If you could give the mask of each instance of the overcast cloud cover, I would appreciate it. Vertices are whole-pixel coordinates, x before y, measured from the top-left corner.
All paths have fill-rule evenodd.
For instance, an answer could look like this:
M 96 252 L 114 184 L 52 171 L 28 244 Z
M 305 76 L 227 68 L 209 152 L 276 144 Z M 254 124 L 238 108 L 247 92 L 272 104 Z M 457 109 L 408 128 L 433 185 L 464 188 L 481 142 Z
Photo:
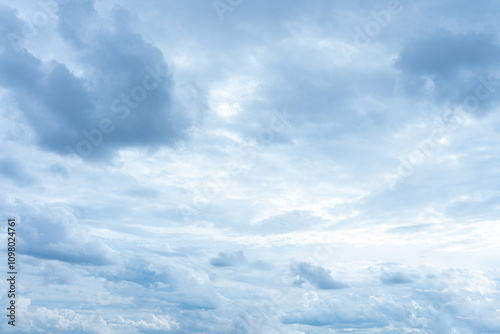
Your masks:
M 166 0 L 82 0 L 0 1 L 0 208 L 5 236 L 7 217 L 18 216 L 18 320 L 15 330 L 2 321 L 1 332 L 38 333 L 446 333 L 455 334 L 500 333 L 500 107 L 500 5 L 497 1 L 435 0 L 431 1 L 385 0 L 348 1 L 326 0 Z M 0 294 L 0 305 L 7 306 L 7 293 Z M 2 238 L 2 256 L 6 257 L 6 238 Z M 2 291 L 7 291 L 7 280 L 1 279 Z

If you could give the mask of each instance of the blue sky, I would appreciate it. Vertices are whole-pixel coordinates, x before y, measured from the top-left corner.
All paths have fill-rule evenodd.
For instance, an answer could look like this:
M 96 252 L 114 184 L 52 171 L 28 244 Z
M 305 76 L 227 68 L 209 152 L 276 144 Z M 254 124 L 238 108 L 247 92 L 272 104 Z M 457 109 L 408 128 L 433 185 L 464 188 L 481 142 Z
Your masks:
M 461 333 L 500 333 L 499 206 L 500 75 L 499 4 L 495 1 L 378 1 L 271 1 L 255 0 L 115 1 L 22 0 L 0 2 L 0 209 L 3 217 L 19 217 L 18 333 Z M 7 294 L 0 295 L 2 306 L 8 303 Z

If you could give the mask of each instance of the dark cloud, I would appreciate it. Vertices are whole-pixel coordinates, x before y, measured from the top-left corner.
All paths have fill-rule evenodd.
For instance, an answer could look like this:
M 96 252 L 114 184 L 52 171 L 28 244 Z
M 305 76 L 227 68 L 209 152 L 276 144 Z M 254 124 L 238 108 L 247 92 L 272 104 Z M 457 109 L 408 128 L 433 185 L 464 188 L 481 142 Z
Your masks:
M 44 63 L 24 49 L 17 52 L 4 41 L 3 50 L 0 54 L 0 84 L 12 94 L 37 136 L 38 144 L 45 149 L 62 154 L 74 152 L 85 158 L 93 158 L 105 156 L 120 148 L 137 146 L 154 148 L 173 144 L 184 136 L 190 122 L 183 114 L 181 107 L 175 105 L 172 98 L 173 83 L 162 53 L 159 49 L 144 40 L 141 35 L 130 30 L 127 22 L 132 19 L 129 13 L 117 7 L 113 11 L 113 22 L 111 28 L 103 26 L 95 12 L 90 1 L 70 2 L 59 9 L 59 32 L 72 48 L 83 71 L 83 75 L 77 75 L 64 64 L 57 61 Z M 10 18 L 0 24 L 2 31 L 9 31 L 22 23 L 14 17 L 14 11 L 3 8 L 1 15 Z
M 409 74 L 416 75 L 429 75 L 439 77 L 448 77 L 456 75 L 460 70 L 488 68 L 499 63 L 498 55 L 500 51 L 500 47 L 494 35 L 482 33 L 453 34 L 447 31 L 438 31 L 425 38 L 414 41 L 408 43 L 399 56 L 395 63 L 396 67 Z
M 141 258 L 134 257 L 127 259 L 125 264 L 114 272 L 110 274 L 105 274 L 105 277 L 110 281 L 114 282 L 125 281 L 135 283 L 147 287 L 156 283 L 160 282 L 169 288 L 171 283 L 168 273 L 164 272 L 156 272 L 149 267 L 148 268 L 149 262 L 145 261 Z
M 297 282 L 299 286 L 303 281 L 307 281 L 319 289 L 341 289 L 349 287 L 347 284 L 333 279 L 330 270 L 324 268 L 320 266 L 316 266 L 306 262 L 301 262 L 292 264 L 291 268 L 292 274 L 299 276 L 301 280 Z
M 239 251 L 237 252 L 228 253 L 224 252 L 220 252 L 217 257 L 214 257 L 210 259 L 210 263 L 214 266 L 218 267 L 222 267 L 235 266 L 242 263 L 246 261 L 243 251 Z
M 444 30 L 438 30 L 425 37 L 409 41 L 405 46 L 394 63 L 395 67 L 401 71 L 403 75 L 400 79 L 400 83 L 408 94 L 420 97 L 426 93 L 439 101 L 451 101 L 455 103 L 462 103 L 467 96 L 473 94 L 477 85 L 481 83 L 480 78 L 488 79 L 499 66 L 500 45 L 495 35 L 481 32 L 475 33 L 454 33 Z
M 380 278 L 383 283 L 386 284 L 390 285 L 395 284 L 399 284 L 412 283 L 413 279 L 408 275 L 402 272 L 393 272 L 389 273 L 384 271 L 381 275 Z
M 24 206 L 19 209 L 21 213 L 21 221 L 19 224 L 19 231 L 20 239 L 19 246 L 19 251 L 24 254 L 43 259 L 53 259 L 69 263 L 89 265 L 106 265 L 114 262 L 114 256 L 112 251 L 102 240 L 90 237 L 83 233 L 75 216 L 71 211 L 64 207 L 58 206 L 54 206 L 32 207 Z

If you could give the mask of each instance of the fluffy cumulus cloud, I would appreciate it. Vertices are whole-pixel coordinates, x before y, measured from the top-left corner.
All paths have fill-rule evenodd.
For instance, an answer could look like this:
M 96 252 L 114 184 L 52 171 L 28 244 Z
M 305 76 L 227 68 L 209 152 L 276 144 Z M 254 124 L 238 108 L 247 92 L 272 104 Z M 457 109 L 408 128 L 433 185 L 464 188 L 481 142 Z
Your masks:
M 400 272 L 395 272 L 391 273 L 383 272 L 381 276 L 381 281 L 385 284 L 399 284 L 410 283 L 414 281 L 409 277 L 409 276 L 404 273 Z
M 15 209 L 24 212 L 22 223 L 19 228 L 19 241 L 20 253 L 43 259 L 55 259 L 66 262 L 82 264 L 101 265 L 112 263 L 114 256 L 113 252 L 102 240 L 88 236 L 81 228 L 74 214 L 66 208 L 61 206 L 43 206 L 31 208 L 25 205 Z
M 500 327 L 499 208 L 500 74 L 500 33 L 497 1 L 439 0 L 425 3 L 397 0 L 350 1 L 132 1 L 0 0 L 0 210 L 3 221 L 16 216 L 16 330 L 20 333 L 444 333 L 456 334 L 497 333 Z M 2 292 L 0 305 L 8 305 L 10 298 Z M 10 290 L 10 282 L 1 280 L 1 291 Z M 7 332 L 11 326 L 4 320 L 0 332 Z
M 122 147 L 137 146 L 155 147 L 172 144 L 183 137 L 190 121 L 172 99 L 172 77 L 161 50 L 144 40 L 142 36 L 130 30 L 129 23 L 134 18 L 131 13 L 117 5 L 113 7 L 109 23 L 105 23 L 95 10 L 93 1 L 67 2 L 54 8 L 52 0 L 49 14 L 54 15 L 53 9 L 57 8 L 57 30 L 74 60 L 71 66 L 55 59 L 43 60 L 22 45 L 16 27 L 36 24 L 18 18 L 14 9 L 3 7 L 3 15 L 9 15 L 9 20 L 3 22 L 2 31 L 6 31 L 17 38 L 4 39 L 1 56 L 0 67 L 3 88 L 13 95 L 28 122 L 34 130 L 39 147 L 62 154 L 77 154 L 84 158 L 100 156 Z M 47 16 L 42 7 L 37 14 Z
M 232 266 L 237 265 L 245 261 L 244 253 L 241 251 L 238 252 L 227 253 L 225 252 L 220 252 L 218 256 L 210 259 L 210 262 L 213 266 L 220 267 Z
M 320 266 L 314 266 L 309 263 L 305 262 L 300 262 L 302 263 L 293 264 L 291 268 L 292 273 L 296 275 L 298 278 L 294 283 L 300 286 L 306 281 L 310 282 L 314 286 L 319 289 L 339 289 L 346 288 L 347 284 L 337 281 L 332 278 L 330 270 L 324 268 Z

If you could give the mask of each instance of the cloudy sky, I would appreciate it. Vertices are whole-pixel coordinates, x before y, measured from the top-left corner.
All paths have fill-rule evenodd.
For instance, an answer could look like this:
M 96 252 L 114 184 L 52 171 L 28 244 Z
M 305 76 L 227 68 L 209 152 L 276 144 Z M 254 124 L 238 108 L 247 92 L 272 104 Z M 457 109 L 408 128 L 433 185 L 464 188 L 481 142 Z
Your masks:
M 430 1 L 251 0 L 77 0 L 0 1 L 0 208 L 5 236 L 8 216 L 18 217 L 18 256 L 17 333 L 448 333 L 453 334 L 500 333 L 500 145 L 500 6 L 497 1 L 434 0 Z M 7 293 L 0 294 L 0 304 L 8 305 Z M 3 316 L 2 331 L 12 330 Z M 2 292 L 8 289 L 6 280 L 1 280 Z M 6 259 L 6 236 L 1 251 Z

